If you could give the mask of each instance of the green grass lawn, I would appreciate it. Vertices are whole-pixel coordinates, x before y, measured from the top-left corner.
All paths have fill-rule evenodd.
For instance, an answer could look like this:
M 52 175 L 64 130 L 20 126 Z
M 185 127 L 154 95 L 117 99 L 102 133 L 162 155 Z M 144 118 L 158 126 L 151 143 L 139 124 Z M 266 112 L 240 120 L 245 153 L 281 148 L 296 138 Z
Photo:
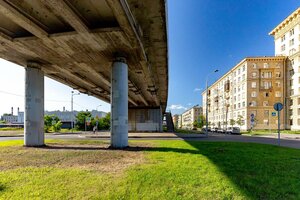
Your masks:
M 273 199 L 300 199 L 300 150 L 286 148 L 268 145 L 224 142 L 160 141 L 147 141 L 131 142 L 130 146 L 139 146 L 122 151 L 107 149 L 108 143 L 94 140 L 78 141 L 47 140 L 48 148 L 25 148 L 20 146 L 24 142 L 18 141 L 0 142 L 0 199 L 156 199 Z
M 279 132 L 276 130 L 253 130 L 252 132 L 246 131 L 242 132 L 242 134 L 260 135 L 276 134 Z M 284 130 L 279 131 L 282 133 L 289 134 L 300 134 L 300 131 Z

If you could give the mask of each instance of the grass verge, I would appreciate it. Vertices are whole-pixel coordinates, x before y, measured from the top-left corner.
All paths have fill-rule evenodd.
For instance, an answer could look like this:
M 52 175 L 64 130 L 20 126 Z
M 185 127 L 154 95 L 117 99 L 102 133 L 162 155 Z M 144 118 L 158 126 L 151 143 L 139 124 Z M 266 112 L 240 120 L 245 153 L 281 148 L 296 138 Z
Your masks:
M 0 199 L 300 199 L 300 150 L 285 148 L 270 145 L 222 142 L 169 141 L 133 142 L 131 146 L 139 146 L 144 148 L 131 148 L 123 151 L 107 149 L 108 143 L 94 140 L 70 141 L 48 140 L 47 144 L 53 148 L 28 148 L 20 147 L 20 141 L 0 142 Z

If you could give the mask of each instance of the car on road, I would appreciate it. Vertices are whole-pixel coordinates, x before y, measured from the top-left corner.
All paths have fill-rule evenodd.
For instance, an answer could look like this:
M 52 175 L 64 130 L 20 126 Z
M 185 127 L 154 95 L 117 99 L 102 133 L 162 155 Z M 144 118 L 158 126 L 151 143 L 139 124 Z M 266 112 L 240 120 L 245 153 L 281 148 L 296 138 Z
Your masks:
M 220 128 L 216 131 L 219 133 L 225 133 L 227 131 L 225 130 L 221 128 Z
M 240 128 L 238 127 L 228 127 L 226 131 L 227 134 L 238 134 L 239 136 L 240 132 Z

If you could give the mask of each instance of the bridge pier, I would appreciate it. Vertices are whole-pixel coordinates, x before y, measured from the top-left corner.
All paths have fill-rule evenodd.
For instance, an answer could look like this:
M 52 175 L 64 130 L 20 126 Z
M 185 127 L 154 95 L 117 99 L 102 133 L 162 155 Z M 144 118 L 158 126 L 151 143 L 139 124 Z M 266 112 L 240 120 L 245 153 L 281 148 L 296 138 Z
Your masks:
M 111 147 L 116 148 L 123 148 L 128 146 L 128 67 L 126 63 L 126 59 L 122 57 L 117 57 L 112 66 L 111 77 Z
M 28 63 L 25 69 L 25 115 L 24 138 L 24 146 L 44 146 L 44 74 L 39 64 L 35 63 Z

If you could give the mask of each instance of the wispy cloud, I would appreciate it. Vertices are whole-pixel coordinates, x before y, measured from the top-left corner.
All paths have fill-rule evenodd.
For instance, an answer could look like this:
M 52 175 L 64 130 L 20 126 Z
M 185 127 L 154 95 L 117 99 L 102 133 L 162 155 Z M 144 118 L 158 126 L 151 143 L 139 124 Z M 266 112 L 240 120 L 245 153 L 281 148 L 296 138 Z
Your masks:
M 172 104 L 174 105 L 170 105 L 169 108 L 169 109 L 174 110 L 179 110 L 184 109 L 182 110 L 186 110 L 188 109 L 180 104 Z
M 191 103 L 186 104 L 189 106 L 190 106 L 193 104 Z
M 198 92 L 204 90 L 201 88 L 196 88 L 195 87 L 194 92 Z

